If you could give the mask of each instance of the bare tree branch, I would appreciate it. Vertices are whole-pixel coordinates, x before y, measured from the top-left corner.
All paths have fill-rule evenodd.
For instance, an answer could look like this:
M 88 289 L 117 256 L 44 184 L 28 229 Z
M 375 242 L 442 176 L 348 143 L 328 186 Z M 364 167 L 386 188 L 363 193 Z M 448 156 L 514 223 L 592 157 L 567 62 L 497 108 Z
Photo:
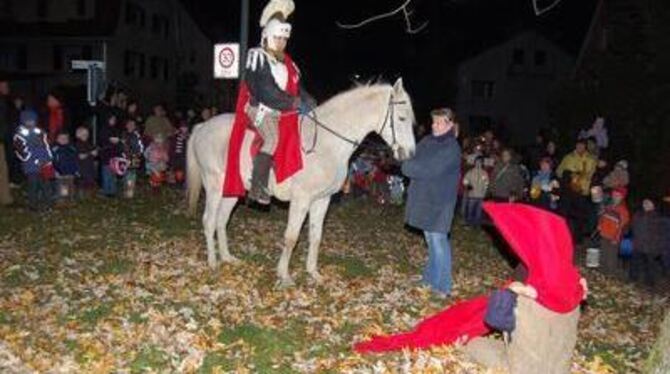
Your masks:
M 538 0 L 532 0 L 532 2 L 534 10 L 536 16 L 539 16 L 551 10 L 558 5 L 561 1 L 562 0 L 555 0 L 549 5 L 543 8 L 540 8 L 538 4 Z
M 415 34 L 423 30 L 428 25 L 428 20 L 418 27 L 412 27 L 411 16 L 413 12 L 407 9 L 412 0 L 406 0 L 403 4 L 394 10 L 373 16 L 357 23 L 352 24 L 348 24 L 337 22 L 338 27 L 345 29 L 354 29 L 362 27 L 366 25 L 383 19 L 392 17 L 398 14 L 402 13 L 406 26 L 406 33 Z

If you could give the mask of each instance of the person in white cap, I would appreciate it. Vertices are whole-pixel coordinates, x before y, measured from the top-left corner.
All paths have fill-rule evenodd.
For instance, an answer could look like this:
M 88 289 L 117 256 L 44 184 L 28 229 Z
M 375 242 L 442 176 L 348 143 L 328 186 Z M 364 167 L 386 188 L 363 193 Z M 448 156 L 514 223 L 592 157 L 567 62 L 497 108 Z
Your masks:
M 316 103 L 300 84 L 300 73 L 293 60 L 284 52 L 293 27 L 285 20 L 294 10 L 293 0 L 272 0 L 264 9 L 260 24 L 263 28 L 260 47 L 249 49 L 244 79 L 249 91 L 250 97 L 245 109 L 250 121 L 258 130 L 263 140 L 263 144 L 253 163 L 252 182 L 249 198 L 261 204 L 270 204 L 270 196 L 267 188 L 270 170 L 279 139 L 279 123 L 282 113 L 294 111 L 306 113 L 312 110 Z

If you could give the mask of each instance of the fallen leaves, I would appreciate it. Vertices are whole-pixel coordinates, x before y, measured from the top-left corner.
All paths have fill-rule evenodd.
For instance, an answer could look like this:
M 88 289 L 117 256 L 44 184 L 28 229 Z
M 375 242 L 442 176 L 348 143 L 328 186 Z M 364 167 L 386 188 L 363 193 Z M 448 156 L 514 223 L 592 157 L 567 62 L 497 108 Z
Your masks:
M 207 267 L 199 222 L 174 213 L 180 196 L 169 194 L 132 202 L 95 200 L 67 212 L 56 212 L 48 219 L 19 215 L 13 221 L 0 217 L 0 224 L 22 226 L 0 237 L 0 368 L 21 362 L 28 371 L 93 372 L 296 372 L 393 373 L 397 372 L 448 373 L 485 373 L 453 347 L 375 356 L 359 356 L 351 351 L 352 343 L 373 335 L 409 329 L 423 317 L 443 309 L 445 302 L 432 298 L 429 290 L 415 282 L 427 255 L 421 237 L 403 230 L 401 208 L 381 208 L 363 203 L 334 206 L 326 225 L 320 258 L 323 283 L 311 284 L 303 270 L 306 243 L 300 242 L 291 266 L 299 286 L 288 290 L 275 290 L 275 268 L 279 253 L 276 245 L 285 225 L 286 210 L 275 209 L 270 214 L 258 213 L 241 206 L 233 217 L 230 229 L 232 252 L 244 259 L 240 265 L 223 265 L 214 271 Z M 654 340 L 667 300 L 587 271 L 592 294 L 580 324 L 580 336 L 573 369 L 575 373 L 639 372 Z M 465 298 L 487 292 L 511 271 L 483 232 L 458 225 L 453 235 L 455 298 Z

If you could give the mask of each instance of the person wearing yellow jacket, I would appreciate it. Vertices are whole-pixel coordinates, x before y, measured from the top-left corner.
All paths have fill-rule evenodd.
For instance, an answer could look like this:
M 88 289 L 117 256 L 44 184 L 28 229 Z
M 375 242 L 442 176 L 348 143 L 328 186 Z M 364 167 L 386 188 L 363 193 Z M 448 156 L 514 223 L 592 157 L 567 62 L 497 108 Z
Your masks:
M 597 163 L 597 159 L 587 151 L 585 143 L 581 140 L 576 143 L 575 150 L 564 157 L 558 167 L 556 173 L 560 179 L 565 171 L 569 171 L 573 174 L 572 185 L 576 192 L 580 193 L 584 196 L 588 196 L 590 193 L 590 189 L 591 181 L 596 169 Z

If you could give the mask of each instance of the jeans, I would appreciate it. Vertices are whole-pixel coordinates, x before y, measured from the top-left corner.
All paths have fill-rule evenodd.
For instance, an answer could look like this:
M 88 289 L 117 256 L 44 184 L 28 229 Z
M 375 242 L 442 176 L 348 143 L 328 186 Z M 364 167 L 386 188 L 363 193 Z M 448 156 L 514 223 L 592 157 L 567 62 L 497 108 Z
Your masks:
M 424 235 L 429 251 L 428 261 L 424 270 L 423 277 L 423 282 L 428 285 L 434 290 L 448 295 L 451 293 L 452 283 L 452 276 L 451 249 L 448 237 L 448 234 L 444 233 L 424 231 Z
M 467 224 L 477 226 L 481 224 L 482 214 L 482 207 L 483 199 L 479 198 L 463 198 L 463 210 L 464 218 Z
M 118 188 L 117 183 L 117 177 L 111 170 L 109 166 L 103 166 L 102 171 L 102 191 L 104 195 L 111 196 L 116 196 Z
M 30 174 L 25 177 L 27 177 L 28 187 L 28 204 L 30 209 L 35 210 L 42 210 L 50 207 L 54 197 L 53 195 L 52 182 L 48 180 L 44 180 L 40 174 Z

